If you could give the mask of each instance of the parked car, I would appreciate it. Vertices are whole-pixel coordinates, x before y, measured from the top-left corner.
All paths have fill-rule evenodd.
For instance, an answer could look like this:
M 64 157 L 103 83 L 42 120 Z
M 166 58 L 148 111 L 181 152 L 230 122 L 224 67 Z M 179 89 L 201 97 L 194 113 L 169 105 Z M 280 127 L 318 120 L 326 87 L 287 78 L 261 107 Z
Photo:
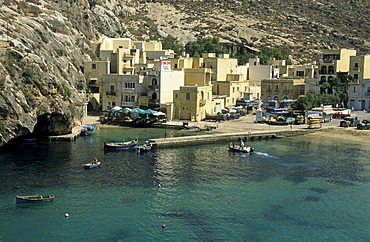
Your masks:
M 227 120 L 226 116 L 221 114 L 217 114 L 219 115 L 206 115 L 206 117 L 202 120 L 205 121 L 213 121 L 218 122 Z
M 362 130 L 370 130 L 370 120 L 366 119 L 365 118 L 362 122 L 357 124 L 357 129 Z
M 357 118 L 358 117 L 345 117 L 344 119 L 340 121 L 340 127 L 355 127 L 357 126 L 359 122 Z

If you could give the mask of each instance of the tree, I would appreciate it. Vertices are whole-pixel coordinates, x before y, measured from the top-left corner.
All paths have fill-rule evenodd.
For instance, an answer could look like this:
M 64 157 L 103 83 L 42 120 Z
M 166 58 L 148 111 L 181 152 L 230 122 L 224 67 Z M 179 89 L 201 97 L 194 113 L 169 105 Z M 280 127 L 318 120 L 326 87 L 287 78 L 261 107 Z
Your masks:
M 191 41 L 186 44 L 185 47 L 186 52 L 190 54 L 190 56 L 197 57 L 198 57 L 203 53 L 215 53 L 216 55 L 220 54 L 225 53 L 225 51 L 222 47 L 219 42 L 219 39 L 216 37 L 206 37 L 204 38 L 199 38 L 195 41 Z
M 162 42 L 162 48 L 165 49 L 170 49 L 174 50 L 174 51 L 178 56 L 181 55 L 184 50 L 184 46 L 174 37 L 170 35 L 169 35 L 163 39 Z
M 331 84 L 330 86 L 329 82 L 325 81 L 326 82 L 323 82 L 320 88 L 321 95 L 322 94 L 327 94 L 329 89 L 331 88 Z
M 261 51 L 259 55 L 261 65 L 262 64 L 267 64 L 268 60 L 272 59 L 273 58 L 277 60 L 284 60 L 288 59 L 289 53 L 290 55 L 290 50 L 286 48 L 282 47 L 281 48 L 275 47 L 269 48 L 264 46 L 264 47 L 261 48 Z
M 331 93 L 333 94 L 337 91 L 340 81 L 337 77 L 330 79 L 329 82 L 331 89 Z
M 308 110 L 313 108 L 314 107 L 318 107 L 324 105 L 331 105 L 335 107 L 340 101 L 341 99 L 339 95 L 327 94 L 307 94 L 306 96 L 300 97 L 294 102 L 293 107 L 294 109 L 301 110 Z

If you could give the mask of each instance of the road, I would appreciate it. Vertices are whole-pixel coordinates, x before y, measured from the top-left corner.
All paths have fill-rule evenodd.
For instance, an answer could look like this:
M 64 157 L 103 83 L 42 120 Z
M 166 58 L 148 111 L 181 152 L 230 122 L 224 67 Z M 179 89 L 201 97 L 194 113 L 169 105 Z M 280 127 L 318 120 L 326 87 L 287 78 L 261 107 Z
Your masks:
M 259 124 L 255 123 L 256 115 L 250 114 L 237 119 L 219 122 L 210 122 L 206 121 L 192 122 L 184 120 L 176 120 L 168 121 L 167 124 L 172 125 L 183 125 L 183 122 L 187 122 L 189 126 L 196 126 L 202 128 L 209 126 L 213 126 L 217 127 L 215 131 L 219 133 L 237 132 L 254 131 L 281 131 L 301 129 L 305 129 L 309 126 L 307 124 L 299 125 L 279 125 Z M 364 119 L 370 119 L 370 114 L 362 111 L 356 111 L 352 113 L 352 116 L 357 117 L 361 121 Z M 95 123 L 99 123 L 99 116 L 87 116 L 83 122 L 84 124 Z M 331 122 L 322 124 L 322 127 L 339 127 L 340 119 L 333 119 Z

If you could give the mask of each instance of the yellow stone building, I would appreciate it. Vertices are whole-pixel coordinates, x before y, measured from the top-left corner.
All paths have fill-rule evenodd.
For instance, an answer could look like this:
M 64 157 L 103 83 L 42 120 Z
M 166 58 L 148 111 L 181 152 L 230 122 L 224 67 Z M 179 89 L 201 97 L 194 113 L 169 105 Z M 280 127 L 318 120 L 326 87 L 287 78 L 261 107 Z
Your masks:
M 184 86 L 180 87 L 180 90 L 174 90 L 174 117 L 177 119 L 183 120 L 200 121 L 206 117 L 206 114 L 213 114 L 212 105 L 212 86 L 201 86 L 193 85 L 191 86 Z
M 261 98 L 264 103 L 270 100 L 274 100 L 278 101 L 281 100 L 296 99 L 300 96 L 305 94 L 305 84 L 304 79 L 263 79 L 261 82 Z
M 356 110 L 370 110 L 370 55 L 364 55 L 360 56 L 350 56 L 350 61 L 349 76 L 353 77 L 353 81 L 349 83 L 348 90 L 348 102 L 347 107 Z
M 350 56 L 356 56 L 356 50 L 352 49 L 338 49 L 336 50 L 323 50 L 322 56 L 319 62 L 319 85 L 321 85 L 325 82 L 330 82 L 332 79 L 337 78 L 341 80 L 343 76 L 348 75 L 350 66 Z M 345 83 L 341 83 L 339 87 L 339 91 L 343 91 Z

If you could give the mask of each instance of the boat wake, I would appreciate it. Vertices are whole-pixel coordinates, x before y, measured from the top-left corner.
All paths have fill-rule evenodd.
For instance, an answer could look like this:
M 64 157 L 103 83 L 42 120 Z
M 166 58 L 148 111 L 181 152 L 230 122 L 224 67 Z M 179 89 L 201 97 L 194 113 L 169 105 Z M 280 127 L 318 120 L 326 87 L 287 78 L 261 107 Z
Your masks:
M 263 156 L 268 158 L 279 159 L 278 157 L 270 155 L 270 154 L 262 152 L 256 152 L 255 150 L 254 154 L 256 154 L 260 156 Z

